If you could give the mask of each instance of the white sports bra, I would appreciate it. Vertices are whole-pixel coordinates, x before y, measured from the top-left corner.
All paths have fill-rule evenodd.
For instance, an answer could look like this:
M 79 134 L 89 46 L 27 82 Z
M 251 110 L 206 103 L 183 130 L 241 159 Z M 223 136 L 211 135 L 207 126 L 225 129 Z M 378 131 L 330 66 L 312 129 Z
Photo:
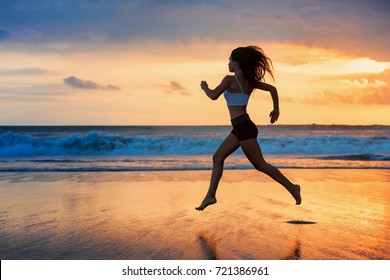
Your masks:
M 233 93 L 227 90 L 224 92 L 224 96 L 226 100 L 228 106 L 245 106 L 247 105 L 249 100 L 250 94 L 244 93 L 241 86 L 239 81 L 237 77 L 235 76 L 234 76 L 236 79 L 241 90 L 241 93 Z

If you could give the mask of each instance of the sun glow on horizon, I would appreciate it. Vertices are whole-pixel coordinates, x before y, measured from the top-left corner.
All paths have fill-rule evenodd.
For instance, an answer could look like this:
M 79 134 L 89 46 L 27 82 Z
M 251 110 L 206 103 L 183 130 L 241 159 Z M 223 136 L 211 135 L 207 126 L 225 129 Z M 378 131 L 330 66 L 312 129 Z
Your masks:
M 196 41 L 193 45 L 158 43 L 143 50 L 140 44 L 124 46 L 112 51 L 94 51 L 58 53 L 20 53 L 16 50 L 0 53 L 0 60 L 7 62 L 0 70 L 0 97 L 5 101 L 0 104 L 0 123 L 5 124 L 93 124 L 176 125 L 229 124 L 229 118 L 223 96 L 216 102 L 210 101 L 199 88 L 200 80 L 206 80 L 214 89 L 228 72 L 228 56 L 237 43 L 223 44 Z M 349 56 L 336 51 L 299 45 L 265 44 L 263 48 L 273 61 L 276 74 L 275 85 L 278 89 L 281 102 L 282 115 L 279 124 L 293 124 L 316 123 L 320 124 L 339 123 L 361 124 L 390 123 L 388 94 L 387 89 L 390 82 L 390 62 L 380 62 L 364 57 Z M 254 114 L 261 124 L 267 124 L 272 102 L 269 95 L 257 92 L 251 99 L 249 112 Z M 81 81 L 91 81 L 99 86 L 93 89 L 76 88 L 64 83 L 64 79 L 72 75 Z M 328 113 L 335 108 L 343 106 L 349 109 L 340 110 L 337 116 Z M 106 90 L 108 84 L 121 89 L 113 91 Z M 367 112 L 358 118 L 354 118 L 350 115 L 360 114 L 363 109 Z M 378 122 L 377 114 L 382 116 Z
M 330 57 L 326 60 L 316 61 L 308 61 L 303 64 L 298 65 L 294 65 L 283 63 L 276 63 L 280 71 L 291 73 L 299 73 L 311 75 L 340 75 L 360 73 L 372 73 L 377 74 L 382 72 L 390 68 L 390 62 L 380 62 L 367 58 L 352 58 L 340 56 L 341 57 Z

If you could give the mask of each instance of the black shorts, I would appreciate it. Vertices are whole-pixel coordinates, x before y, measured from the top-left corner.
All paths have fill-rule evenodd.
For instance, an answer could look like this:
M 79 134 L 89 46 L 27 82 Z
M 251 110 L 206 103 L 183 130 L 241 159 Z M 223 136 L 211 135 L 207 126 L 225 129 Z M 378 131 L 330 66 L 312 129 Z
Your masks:
M 242 141 L 248 140 L 253 138 L 257 138 L 258 132 L 258 130 L 256 126 L 250 119 L 248 114 L 244 114 L 237 117 L 231 120 L 233 127 L 233 131 L 232 129 L 231 133 L 238 137 L 239 140 Z

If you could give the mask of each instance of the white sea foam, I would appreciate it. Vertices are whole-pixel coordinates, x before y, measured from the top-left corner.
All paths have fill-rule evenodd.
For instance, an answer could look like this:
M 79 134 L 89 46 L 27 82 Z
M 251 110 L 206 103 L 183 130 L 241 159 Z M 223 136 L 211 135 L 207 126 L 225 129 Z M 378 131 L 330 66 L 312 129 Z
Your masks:
M 38 137 L 27 134 L 19 134 L 7 132 L 0 135 L 0 156 L 12 156 L 83 155 L 200 155 L 212 154 L 223 140 L 223 138 L 185 137 L 161 137 L 139 136 L 127 136 L 106 134 L 99 132 L 91 132 L 85 135 L 72 134 L 61 137 Z M 388 154 L 390 150 L 390 138 L 386 137 L 336 136 L 301 136 L 299 137 L 267 137 L 258 139 L 263 151 L 268 154 L 283 155 L 312 155 L 335 154 Z
M 23 171 L 33 172 L 44 171 L 54 172 L 59 171 L 140 171 L 163 170 L 210 170 L 212 163 L 210 158 L 232 128 L 227 126 L 215 127 L 0 127 L 0 172 Z M 258 141 L 267 160 L 278 167 L 295 168 L 363 168 L 390 169 L 390 128 L 385 126 L 354 127 L 346 126 L 274 126 L 272 127 L 259 127 L 260 132 Z M 232 158 L 225 163 L 226 169 L 248 169 L 253 168 L 239 148 Z

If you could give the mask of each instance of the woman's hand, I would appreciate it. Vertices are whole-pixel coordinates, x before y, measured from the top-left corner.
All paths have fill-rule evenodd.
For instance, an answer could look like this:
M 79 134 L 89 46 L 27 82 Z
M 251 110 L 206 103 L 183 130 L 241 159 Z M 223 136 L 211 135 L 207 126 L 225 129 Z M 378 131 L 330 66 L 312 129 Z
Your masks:
M 270 115 L 271 121 L 270 119 L 271 124 L 275 123 L 278 119 L 280 112 L 279 114 L 279 109 L 273 109 L 275 110 L 271 111 L 269 117 Z
M 202 90 L 204 90 L 204 91 L 208 89 L 209 87 L 206 81 L 202 80 L 204 81 L 201 81 L 200 87 L 201 85 Z

